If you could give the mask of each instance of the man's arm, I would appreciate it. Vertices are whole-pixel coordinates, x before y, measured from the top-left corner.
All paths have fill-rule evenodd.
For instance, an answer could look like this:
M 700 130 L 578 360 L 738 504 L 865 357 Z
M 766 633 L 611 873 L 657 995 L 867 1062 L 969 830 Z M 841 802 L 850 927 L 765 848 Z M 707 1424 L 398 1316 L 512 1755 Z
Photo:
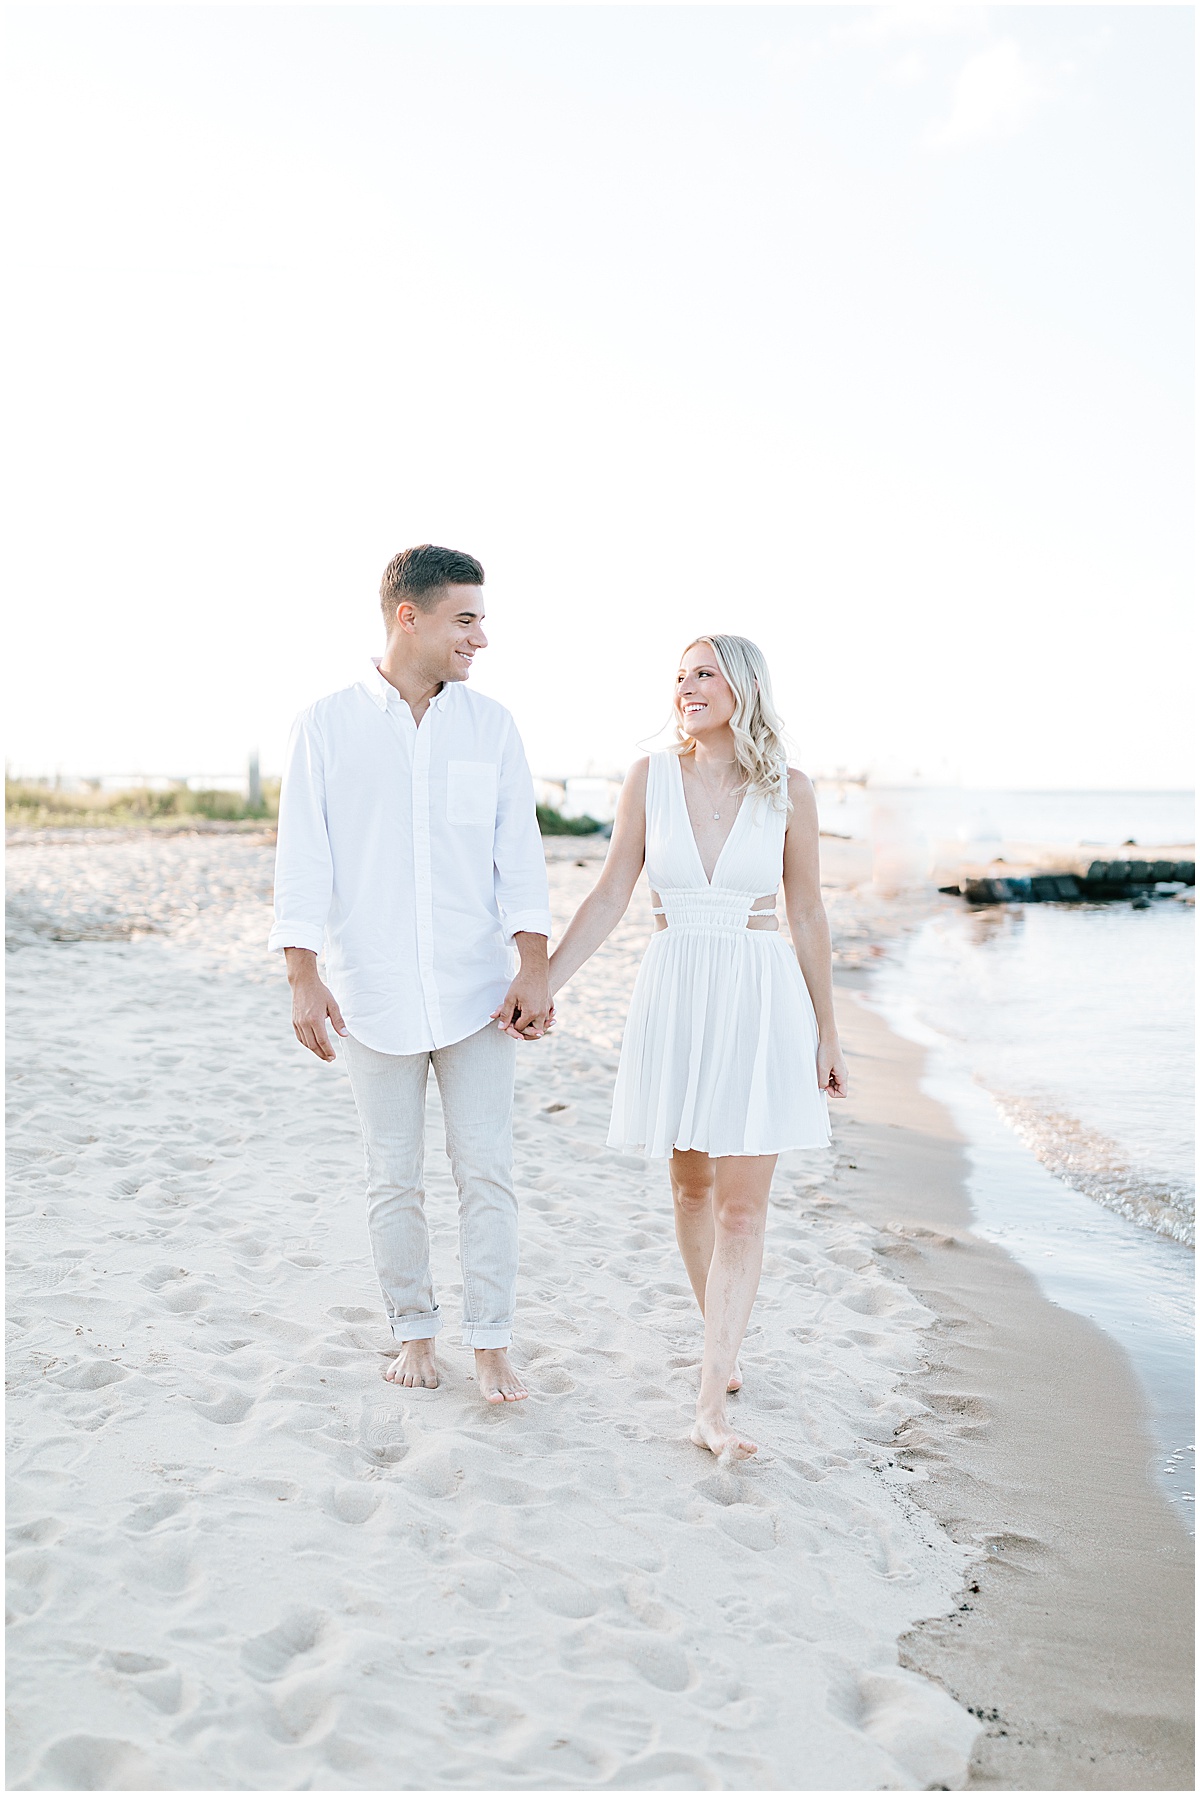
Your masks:
M 322 740 L 310 716 L 302 716 L 293 728 L 281 789 L 275 873 L 275 923 L 269 939 L 269 950 L 284 952 L 293 998 L 293 1028 L 298 1040 L 325 1062 L 335 1058 L 325 1027 L 328 1016 L 339 1034 L 347 1033 L 336 1000 L 320 979 L 317 962 L 332 894 L 332 859 L 326 819 Z
M 537 822 L 532 781 L 517 730 L 510 719 L 500 770 L 493 855 L 496 899 L 506 934 L 518 950 L 521 965 L 503 1002 L 494 1015 L 499 1027 L 519 1041 L 537 1039 L 545 1033 L 552 1011 L 548 972 L 548 941 L 551 925 L 544 850 Z

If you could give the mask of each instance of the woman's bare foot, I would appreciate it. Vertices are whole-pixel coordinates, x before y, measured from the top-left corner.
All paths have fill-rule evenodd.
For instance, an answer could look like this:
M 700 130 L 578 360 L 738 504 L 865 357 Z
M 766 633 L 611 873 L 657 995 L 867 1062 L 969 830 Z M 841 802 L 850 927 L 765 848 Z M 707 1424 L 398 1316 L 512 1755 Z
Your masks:
M 416 1339 L 402 1344 L 400 1353 L 383 1372 L 385 1380 L 410 1388 L 437 1388 L 439 1383 L 433 1339 Z
M 693 1443 L 707 1449 L 717 1456 L 726 1455 L 734 1460 L 747 1458 L 757 1453 L 757 1444 L 732 1430 L 724 1416 L 698 1415 L 690 1437 Z
M 510 1362 L 506 1348 L 475 1350 L 476 1371 L 481 1392 L 487 1402 L 495 1404 L 522 1400 L 528 1397 L 528 1390 Z
M 726 1389 L 728 1394 L 736 1394 L 743 1386 L 743 1377 L 739 1362 L 735 1361 L 735 1365 L 729 1379 Z

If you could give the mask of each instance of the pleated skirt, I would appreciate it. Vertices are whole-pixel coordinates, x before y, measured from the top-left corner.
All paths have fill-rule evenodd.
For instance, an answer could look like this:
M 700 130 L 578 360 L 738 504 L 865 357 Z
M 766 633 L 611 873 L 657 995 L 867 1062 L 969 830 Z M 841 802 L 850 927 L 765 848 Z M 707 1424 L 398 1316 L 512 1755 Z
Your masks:
M 777 932 L 761 930 L 698 930 L 670 927 L 653 935 L 638 973 L 622 1044 L 608 1145 L 654 1158 L 668 1158 L 674 1148 L 702 1151 L 712 1156 L 763 1155 L 829 1144 L 828 1103 L 816 1080 L 818 1032 L 811 999 L 792 948 Z

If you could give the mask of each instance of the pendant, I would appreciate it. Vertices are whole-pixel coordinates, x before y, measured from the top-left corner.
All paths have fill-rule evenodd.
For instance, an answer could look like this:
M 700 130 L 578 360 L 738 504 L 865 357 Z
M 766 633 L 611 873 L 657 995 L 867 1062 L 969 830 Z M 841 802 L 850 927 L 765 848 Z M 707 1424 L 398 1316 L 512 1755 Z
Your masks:
M 719 821 L 721 814 L 718 812 L 713 812 L 713 820 Z

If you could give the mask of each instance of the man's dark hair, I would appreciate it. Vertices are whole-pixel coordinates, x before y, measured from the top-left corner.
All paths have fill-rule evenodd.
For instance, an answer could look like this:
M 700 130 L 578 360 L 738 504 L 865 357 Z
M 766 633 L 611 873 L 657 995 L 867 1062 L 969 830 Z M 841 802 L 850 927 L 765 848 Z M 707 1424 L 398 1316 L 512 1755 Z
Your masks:
M 385 570 L 380 589 L 381 606 L 389 632 L 394 623 L 398 604 L 406 601 L 419 610 L 432 611 L 440 601 L 442 589 L 451 584 L 483 585 L 485 573 L 480 562 L 469 554 L 430 544 L 423 544 L 402 551 L 394 557 Z

